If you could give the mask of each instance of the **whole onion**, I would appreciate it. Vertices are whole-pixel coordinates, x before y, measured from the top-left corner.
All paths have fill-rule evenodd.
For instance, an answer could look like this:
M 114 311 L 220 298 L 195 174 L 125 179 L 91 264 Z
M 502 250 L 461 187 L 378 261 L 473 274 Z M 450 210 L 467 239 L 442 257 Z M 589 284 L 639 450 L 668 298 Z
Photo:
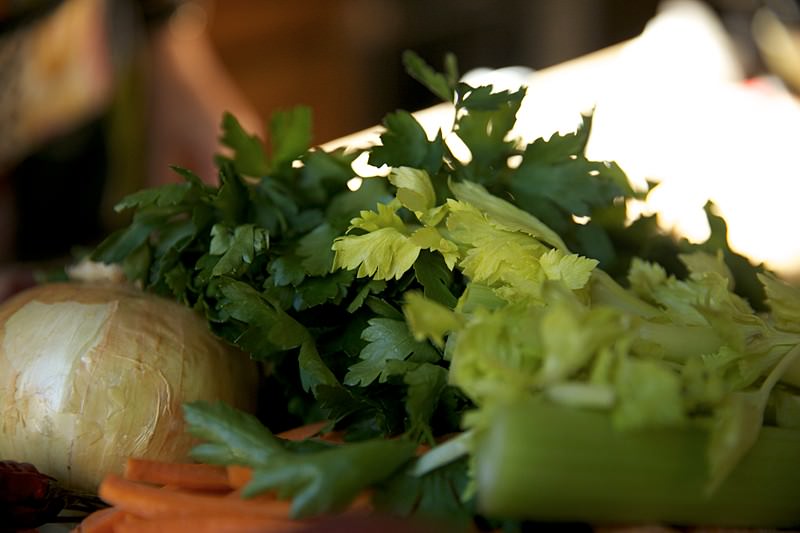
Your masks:
M 94 491 L 105 473 L 120 472 L 127 456 L 135 456 L 166 460 L 185 460 L 194 440 L 183 430 L 182 403 L 197 400 L 223 400 L 240 409 L 254 410 L 258 372 L 247 356 L 214 337 L 205 320 L 187 307 L 123 284 L 73 282 L 41 285 L 20 293 L 0 307 L 0 458 L 32 463 L 67 487 Z

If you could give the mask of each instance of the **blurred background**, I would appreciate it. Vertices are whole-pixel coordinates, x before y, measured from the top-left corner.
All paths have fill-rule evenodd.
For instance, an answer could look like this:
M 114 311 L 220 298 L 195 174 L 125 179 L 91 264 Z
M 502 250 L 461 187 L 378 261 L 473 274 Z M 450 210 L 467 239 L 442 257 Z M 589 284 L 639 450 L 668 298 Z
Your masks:
M 445 52 L 455 52 L 462 72 L 477 68 L 496 68 L 519 65 L 539 70 L 637 36 L 657 11 L 657 0 L 624 1 L 620 0 L 228 0 L 208 6 L 208 29 L 226 67 L 261 114 L 267 116 L 273 108 L 304 104 L 314 108 L 316 142 L 324 142 L 379 123 L 384 114 L 395 109 L 417 110 L 434 102 L 429 92 L 405 74 L 400 59 L 402 51 L 411 48 L 439 69 Z

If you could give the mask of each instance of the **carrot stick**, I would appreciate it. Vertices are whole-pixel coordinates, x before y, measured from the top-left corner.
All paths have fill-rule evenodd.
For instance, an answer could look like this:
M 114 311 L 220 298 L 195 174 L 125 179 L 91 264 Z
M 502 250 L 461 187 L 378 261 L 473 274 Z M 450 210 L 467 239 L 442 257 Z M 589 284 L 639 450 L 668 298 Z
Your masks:
M 319 422 L 311 423 L 288 430 L 276 435 L 279 437 L 287 440 L 296 441 L 304 440 L 312 437 L 316 435 L 330 423 L 327 421 L 321 421 Z
M 138 482 L 128 480 L 109 473 L 100 485 L 98 491 L 99 497 L 108 503 L 135 516 L 146 518 L 165 516 L 189 516 L 203 513 L 207 514 L 214 513 L 238 514 L 271 518 L 288 518 L 291 506 L 291 502 L 269 498 L 242 499 L 228 498 L 203 494 L 196 494 L 178 491 L 164 490 Z
M 113 507 L 109 507 L 95 511 L 84 518 L 73 533 L 114 533 L 115 526 L 123 521 L 125 517 L 125 512 Z
M 319 435 L 319 439 L 325 442 L 336 444 L 341 444 L 345 443 L 344 432 L 342 431 L 333 431 L 323 434 Z
M 221 515 L 197 515 L 189 517 L 185 516 L 177 517 L 171 516 L 121 524 L 116 527 L 115 533 L 274 533 L 295 531 L 307 526 L 307 523 L 288 519 L 276 519 L 272 518 L 225 514 Z
M 124 477 L 129 480 L 162 485 L 171 485 L 191 489 L 214 490 L 225 490 L 231 488 L 228 482 L 228 475 L 225 467 L 213 465 L 192 463 L 177 463 L 158 461 L 141 458 L 128 458 L 125 466 Z
M 238 465 L 227 465 L 227 475 L 229 486 L 234 489 L 238 489 L 243 487 L 249 483 L 252 478 L 252 468 Z

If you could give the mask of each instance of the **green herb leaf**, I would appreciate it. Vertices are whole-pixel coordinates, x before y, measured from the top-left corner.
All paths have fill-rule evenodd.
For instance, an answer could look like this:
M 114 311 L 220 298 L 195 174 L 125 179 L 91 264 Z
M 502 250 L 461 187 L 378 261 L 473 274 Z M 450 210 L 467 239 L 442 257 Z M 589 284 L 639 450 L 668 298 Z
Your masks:
M 438 405 L 439 399 L 447 383 L 448 373 L 446 369 L 440 366 L 429 363 L 422 363 L 405 372 L 403 378 L 404 383 L 408 386 L 405 406 L 409 419 L 409 431 L 413 438 L 424 434 L 431 442 L 433 439 L 433 431 L 430 425 L 431 418 Z
M 373 500 L 377 509 L 385 512 L 404 517 L 438 521 L 459 531 L 471 527 L 475 509 L 475 501 L 464 497 L 470 480 L 468 464 L 466 460 L 459 460 L 437 469 L 423 476 L 416 476 L 406 471 L 392 477 L 385 483 L 380 485 Z
M 301 382 L 304 390 L 308 391 L 315 390 L 317 386 L 321 385 L 330 386 L 340 386 L 339 381 L 330 369 L 324 362 L 320 356 L 314 343 L 309 338 L 301 346 L 298 360 Z
M 278 439 L 254 416 L 233 408 L 222 402 L 211 403 L 202 401 L 183 404 L 183 416 L 189 433 L 206 442 L 195 447 L 191 452 L 193 458 L 210 464 L 235 464 L 255 467 L 268 462 L 272 454 L 282 451 Z
M 391 360 L 404 360 L 413 354 L 422 360 L 438 360 L 438 355 L 430 345 L 415 340 L 405 324 L 401 321 L 383 318 L 376 318 L 369 321 L 369 326 L 363 331 L 362 338 L 368 343 L 360 353 L 361 361 L 351 366 L 345 378 L 345 384 L 364 386 L 369 385 L 385 372 L 387 362 Z
M 312 453 L 286 455 L 254 470 L 252 481 L 244 488 L 243 495 L 247 497 L 272 489 L 276 490 L 280 498 L 292 498 L 292 518 L 302 518 L 340 511 L 365 489 L 389 476 L 412 458 L 416 445 L 411 441 L 378 439 L 349 444 Z
M 414 264 L 414 271 L 416 279 L 422 286 L 425 297 L 440 303 L 445 306 L 451 308 L 455 307 L 457 300 L 449 288 L 453 282 L 453 273 L 447 266 L 441 255 L 422 251 Z
M 392 167 L 407 166 L 426 170 L 429 174 L 436 174 L 441 167 L 444 148 L 441 131 L 431 142 L 423 128 L 411 114 L 405 111 L 398 111 L 386 116 L 384 120 L 385 131 L 381 136 L 381 144 L 372 148 L 369 157 L 369 164 L 376 166 L 388 165 Z
M 232 149 L 235 155 L 232 160 L 226 157 L 218 156 L 218 161 L 231 161 L 238 172 L 244 175 L 258 177 L 268 174 L 271 169 L 261 140 L 255 135 L 250 134 L 244 130 L 236 118 L 231 114 L 227 112 L 223 114 L 222 125 L 222 135 L 220 140 L 223 145 Z
M 449 57 L 444 61 L 448 67 L 448 74 L 444 75 L 437 72 L 417 54 L 412 51 L 408 50 L 403 53 L 402 60 L 407 72 L 414 78 L 421 83 L 440 99 L 446 102 L 452 102 L 455 96 L 454 89 L 454 81 L 458 76 L 454 55 Z
M 310 107 L 298 106 L 289 110 L 276 112 L 271 116 L 270 125 L 270 135 L 272 150 L 272 167 L 277 171 L 284 172 L 291 167 L 292 163 L 307 151 L 310 145 L 312 136 L 311 126 L 312 120 Z
M 223 319 L 231 321 L 237 332 L 232 340 L 241 347 L 256 357 L 262 358 L 270 355 L 277 350 L 286 350 L 299 347 L 309 338 L 309 333 L 302 325 L 247 284 L 228 278 L 220 278 L 216 286 L 219 293 L 218 309 Z

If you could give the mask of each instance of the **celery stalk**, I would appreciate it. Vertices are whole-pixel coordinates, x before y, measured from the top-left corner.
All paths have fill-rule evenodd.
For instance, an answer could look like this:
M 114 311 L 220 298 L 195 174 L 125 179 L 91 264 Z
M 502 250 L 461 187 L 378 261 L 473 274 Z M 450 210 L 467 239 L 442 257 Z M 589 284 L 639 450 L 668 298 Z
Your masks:
M 532 400 L 509 407 L 496 415 L 482 433 L 476 434 L 475 463 L 479 510 L 487 515 L 546 521 L 583 521 L 595 523 L 631 523 L 654 522 L 682 525 L 709 525 L 739 527 L 792 527 L 800 525 L 800 430 L 764 427 L 756 444 L 726 480 L 712 494 L 708 494 L 708 466 L 705 459 L 709 433 L 703 428 L 626 432 L 614 429 L 607 414 L 562 407 Z

